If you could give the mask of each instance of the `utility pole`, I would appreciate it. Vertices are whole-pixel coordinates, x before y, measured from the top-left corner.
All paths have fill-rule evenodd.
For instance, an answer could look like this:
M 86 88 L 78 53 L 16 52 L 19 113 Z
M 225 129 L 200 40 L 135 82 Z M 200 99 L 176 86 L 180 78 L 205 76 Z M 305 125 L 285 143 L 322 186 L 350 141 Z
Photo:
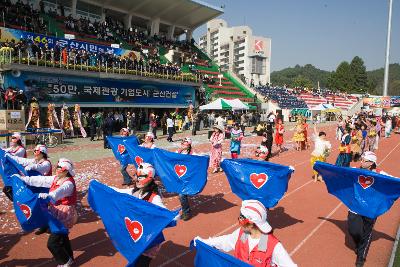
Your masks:
M 383 96 L 387 96 L 388 94 L 388 89 L 389 69 L 389 65 L 390 51 L 391 31 L 392 10 L 393 1 L 394 0 L 389 0 L 389 13 L 388 17 L 387 36 L 386 51 L 385 64 L 384 79 Z

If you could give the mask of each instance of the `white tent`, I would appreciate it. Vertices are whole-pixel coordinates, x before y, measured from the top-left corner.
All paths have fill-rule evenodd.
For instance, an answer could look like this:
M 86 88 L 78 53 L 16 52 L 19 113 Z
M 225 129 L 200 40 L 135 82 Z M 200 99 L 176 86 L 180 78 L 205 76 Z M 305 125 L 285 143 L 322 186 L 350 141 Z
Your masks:
M 218 99 L 206 105 L 200 106 L 199 109 L 202 110 L 245 110 L 249 109 L 249 107 L 241 101 L 239 99 L 227 100 L 222 98 L 218 98 Z
M 230 105 L 231 105 L 233 110 L 247 110 L 250 108 L 239 99 L 234 99 L 232 100 L 224 100 Z
M 335 111 L 339 110 L 339 109 L 330 104 L 320 104 L 316 106 L 311 109 L 311 111 Z
M 200 106 L 199 109 L 202 110 L 231 110 L 232 108 L 232 107 L 227 101 L 227 100 L 220 98 L 218 98 L 218 99 L 208 104 Z

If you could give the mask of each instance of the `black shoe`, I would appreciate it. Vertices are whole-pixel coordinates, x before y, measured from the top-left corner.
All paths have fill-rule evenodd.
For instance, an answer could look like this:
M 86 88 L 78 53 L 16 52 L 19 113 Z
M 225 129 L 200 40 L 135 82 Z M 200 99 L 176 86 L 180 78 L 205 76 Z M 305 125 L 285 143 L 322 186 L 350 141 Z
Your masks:
M 191 217 L 189 213 L 185 213 L 187 214 L 183 214 L 180 216 L 181 220 L 186 221 L 188 221 Z
M 47 227 L 43 227 L 39 228 L 36 232 L 35 230 L 35 235 L 40 235 L 45 233 L 49 231 L 49 228 Z

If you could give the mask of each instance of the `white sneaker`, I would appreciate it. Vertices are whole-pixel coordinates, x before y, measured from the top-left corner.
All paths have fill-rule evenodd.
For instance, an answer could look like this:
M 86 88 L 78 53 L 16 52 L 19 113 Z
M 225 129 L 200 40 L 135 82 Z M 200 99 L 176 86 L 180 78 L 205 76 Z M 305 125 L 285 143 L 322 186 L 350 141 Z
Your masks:
M 70 258 L 67 263 L 66 263 L 62 265 L 57 265 L 57 267 L 66 267 L 73 266 L 71 265 L 75 262 L 74 261 L 72 258 Z

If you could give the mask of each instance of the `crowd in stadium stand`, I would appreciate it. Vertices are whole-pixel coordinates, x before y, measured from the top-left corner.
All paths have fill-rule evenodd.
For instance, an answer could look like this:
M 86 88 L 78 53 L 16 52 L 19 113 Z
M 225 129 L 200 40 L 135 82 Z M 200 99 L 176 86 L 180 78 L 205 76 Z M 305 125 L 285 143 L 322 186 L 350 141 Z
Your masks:
M 259 93 L 265 97 L 265 100 L 272 100 L 277 102 L 280 108 L 286 108 L 290 109 L 297 108 L 307 108 L 307 107 L 306 103 L 302 100 L 291 94 L 287 89 L 279 87 L 272 87 L 268 85 L 266 86 L 260 86 L 255 88 Z
M 9 0 L 0 0 L 0 9 L 2 13 L 2 26 L 6 26 L 12 28 L 25 29 L 23 30 L 40 33 L 47 33 L 47 28 L 46 24 L 42 18 L 40 18 L 38 11 L 34 9 L 32 5 L 26 4 L 19 0 L 14 4 Z

